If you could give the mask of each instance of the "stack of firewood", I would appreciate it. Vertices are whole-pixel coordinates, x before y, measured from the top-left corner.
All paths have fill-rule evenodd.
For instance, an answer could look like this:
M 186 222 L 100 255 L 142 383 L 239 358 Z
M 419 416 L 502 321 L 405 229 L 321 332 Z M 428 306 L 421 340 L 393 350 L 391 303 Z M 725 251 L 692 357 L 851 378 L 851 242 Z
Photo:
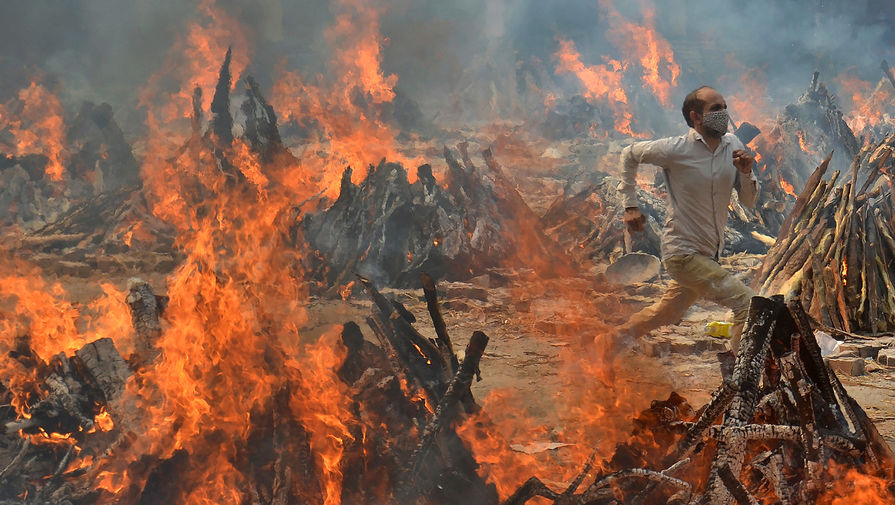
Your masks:
M 851 166 L 849 180 L 843 184 L 839 182 L 839 171 L 834 172 L 829 182 L 823 179 L 831 158 L 824 160 L 808 180 L 792 211 L 785 221 L 775 244 L 769 252 L 754 280 L 753 287 L 761 293 L 798 293 L 806 311 L 815 321 L 839 331 L 854 333 L 877 333 L 895 330 L 895 301 L 892 280 L 895 275 L 895 240 L 892 233 L 895 215 L 895 186 L 891 173 L 895 134 L 876 144 L 864 147 Z
M 732 376 L 726 379 L 707 405 L 696 413 L 675 393 L 666 402 L 657 402 L 635 421 L 635 430 L 629 442 L 618 447 L 614 456 L 598 467 L 602 469 L 592 476 L 594 457 L 585 464 L 581 474 L 563 491 L 553 490 L 533 476 L 506 501 L 504 505 L 519 505 L 539 495 L 559 504 L 610 504 L 614 503 L 697 504 L 817 503 L 825 496 L 847 493 L 844 467 L 879 480 L 881 489 L 892 489 L 895 456 L 861 407 L 849 396 L 833 372 L 825 365 L 808 317 L 797 298 L 784 305 L 782 295 L 772 298 L 754 297 Z M 881 491 L 880 504 L 895 499 L 891 492 Z M 592 483 L 578 491 L 590 476 Z

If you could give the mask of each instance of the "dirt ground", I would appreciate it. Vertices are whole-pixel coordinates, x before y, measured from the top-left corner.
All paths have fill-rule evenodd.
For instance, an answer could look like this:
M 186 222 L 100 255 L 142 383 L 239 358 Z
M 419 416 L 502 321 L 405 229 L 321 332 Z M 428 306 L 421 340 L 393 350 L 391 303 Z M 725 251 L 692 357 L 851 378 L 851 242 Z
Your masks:
M 539 280 L 521 272 L 484 276 L 468 283 L 439 282 L 438 287 L 445 321 L 459 355 L 474 331 L 482 330 L 491 338 L 480 366 L 483 380 L 473 385 L 473 393 L 495 424 L 508 429 L 500 435 L 515 452 L 534 453 L 565 470 L 556 474 L 568 476 L 596 445 L 609 457 L 616 443 L 626 438 L 631 428 L 631 419 L 655 400 L 665 400 L 673 390 L 682 396 L 696 409 L 705 404 L 722 379 L 716 354 L 726 348 L 726 341 L 704 336 L 704 325 L 710 321 L 729 320 L 730 314 L 725 308 L 705 301 L 693 306 L 681 323 L 656 330 L 639 343 L 625 348 L 613 359 L 606 358 L 604 336 L 636 310 L 658 299 L 667 281 L 662 278 L 629 287 L 610 287 L 601 281 L 600 267 L 574 278 Z M 895 447 L 895 368 L 886 368 L 867 359 L 863 376 L 838 375 L 851 395 L 861 404 L 891 447 Z M 308 322 L 299 334 L 309 342 L 323 335 L 336 336 L 343 322 L 357 321 L 368 340 L 376 341 L 365 321 L 372 309 L 369 296 L 356 288 L 345 300 L 313 297 L 307 302 Z M 384 293 L 402 303 L 418 319 L 414 326 L 425 336 L 435 338 L 422 290 L 383 289 Z M 98 280 L 67 278 L 62 281 L 73 300 L 84 303 L 103 294 Z M 741 255 L 723 260 L 727 267 L 745 277 L 760 263 L 761 257 Z M 158 274 L 147 277 L 157 294 L 165 294 L 165 276 Z M 102 278 L 125 291 L 128 277 Z
M 579 422 L 569 411 L 569 404 L 588 410 L 587 400 L 608 403 L 615 409 L 614 429 L 630 430 L 630 417 L 649 405 L 650 400 L 666 398 L 674 390 L 697 408 L 705 404 L 722 379 L 716 353 L 726 349 L 726 341 L 704 336 L 704 327 L 707 322 L 730 320 L 730 311 L 712 302 L 700 302 L 692 308 L 681 323 L 656 330 L 640 343 L 625 350 L 617 359 L 606 361 L 598 346 L 581 343 L 606 334 L 607 330 L 641 307 L 657 299 L 667 282 L 663 279 L 610 291 L 593 287 L 599 283 L 598 271 L 581 278 L 534 282 L 523 280 L 506 287 L 481 287 L 467 283 L 440 283 L 439 289 L 449 333 L 455 341 L 455 348 L 462 350 L 473 331 L 482 330 L 492 338 L 481 363 L 483 380 L 472 387 L 479 400 L 496 391 L 511 391 L 518 407 L 531 417 L 531 421 L 558 432 L 568 431 L 564 423 Z M 886 368 L 867 358 L 864 376 L 838 375 L 850 393 L 866 411 L 890 445 L 895 446 L 895 368 Z M 369 315 L 371 303 L 364 292 L 355 292 L 345 301 L 313 299 L 309 305 L 311 320 L 306 330 L 311 337 L 348 320 L 358 321 L 369 340 L 374 336 L 362 321 Z M 435 338 L 421 290 L 384 290 L 401 302 L 418 318 L 415 327 L 426 336 Z M 728 267 L 746 277 L 760 262 L 761 257 L 742 255 L 723 260 Z M 513 443 L 531 443 L 531 440 L 509 440 Z

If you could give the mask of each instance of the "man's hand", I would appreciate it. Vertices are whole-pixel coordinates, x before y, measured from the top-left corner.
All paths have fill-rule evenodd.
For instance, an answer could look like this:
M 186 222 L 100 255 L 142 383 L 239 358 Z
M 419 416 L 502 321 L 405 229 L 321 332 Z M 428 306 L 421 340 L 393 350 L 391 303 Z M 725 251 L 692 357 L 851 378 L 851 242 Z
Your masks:
M 627 207 L 625 210 L 623 220 L 626 225 L 629 232 L 642 232 L 644 229 L 644 225 L 646 221 L 646 217 L 638 207 Z
M 754 156 L 750 155 L 746 150 L 739 149 L 733 151 L 733 162 L 738 171 L 744 174 L 750 174 L 751 172 L 754 161 Z

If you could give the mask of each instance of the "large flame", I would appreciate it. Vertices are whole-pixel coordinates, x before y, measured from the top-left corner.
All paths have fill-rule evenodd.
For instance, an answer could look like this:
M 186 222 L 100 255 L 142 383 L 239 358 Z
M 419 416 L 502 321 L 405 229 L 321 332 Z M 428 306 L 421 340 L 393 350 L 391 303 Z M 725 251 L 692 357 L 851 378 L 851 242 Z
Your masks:
M 64 145 L 65 135 L 64 112 L 58 97 L 35 79 L 28 87 L 18 91 L 16 103 L 0 104 L 0 131 L 8 130 L 13 138 L 13 153 L 18 156 L 30 154 L 41 154 L 49 158 L 44 172 L 51 181 L 62 181 L 65 169 L 63 164 L 65 151 Z
M 385 73 L 381 70 L 383 38 L 378 28 L 381 10 L 359 1 L 345 0 L 336 3 L 337 13 L 335 24 L 325 34 L 334 52 L 331 67 L 325 76 L 320 74 L 310 82 L 294 71 L 287 70 L 283 64 L 279 65 L 270 101 L 284 121 L 294 121 L 310 128 L 310 138 L 301 146 L 305 170 L 319 174 L 328 196 L 336 196 L 341 175 L 346 166 L 354 167 L 353 176 L 355 182 L 364 178 L 368 164 L 375 164 L 384 158 L 410 167 L 422 164 L 422 157 L 403 154 L 396 142 L 397 130 L 382 118 L 383 106 L 394 99 L 398 75 Z M 409 170 L 408 175 L 411 182 L 415 181 L 415 171 Z
M 586 65 L 581 61 L 581 55 L 576 48 L 573 41 L 559 39 L 559 50 L 552 56 L 557 62 L 556 73 L 572 73 L 579 79 L 585 90 L 585 97 L 598 101 L 606 101 L 613 111 L 615 116 L 615 129 L 621 133 L 634 136 L 631 125 L 632 113 L 628 105 L 628 99 L 622 81 L 626 66 L 617 60 L 607 59 L 606 64 Z
M 895 125 L 895 117 L 890 116 L 895 98 L 895 89 L 887 79 L 883 79 L 875 86 L 871 83 L 849 73 L 845 72 L 835 77 L 834 81 L 842 89 L 843 109 L 847 111 L 844 118 L 857 136 L 869 129 L 885 124 Z
M 626 19 L 612 4 L 609 0 L 600 0 L 600 6 L 608 20 L 607 38 L 624 52 L 625 59 L 637 59 L 640 63 L 643 83 L 658 99 L 663 106 L 671 106 L 670 98 L 671 92 L 676 85 L 680 69 L 674 58 L 670 44 L 656 31 L 654 18 L 655 13 L 653 8 L 644 8 L 643 13 L 643 23 L 638 24 Z

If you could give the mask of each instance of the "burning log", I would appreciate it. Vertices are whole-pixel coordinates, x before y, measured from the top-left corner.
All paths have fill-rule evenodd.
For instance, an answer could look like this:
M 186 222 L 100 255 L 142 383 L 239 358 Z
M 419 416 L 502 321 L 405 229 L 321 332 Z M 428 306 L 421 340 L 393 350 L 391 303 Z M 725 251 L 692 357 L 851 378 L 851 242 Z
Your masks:
M 673 394 L 667 402 L 656 402 L 636 420 L 635 426 L 646 427 L 646 434 L 636 429 L 629 443 L 620 445 L 612 458 L 601 465 L 604 470 L 583 493 L 567 495 L 555 492 L 533 476 L 504 505 L 519 505 L 538 495 L 556 503 L 597 504 L 622 503 L 664 503 L 747 504 L 768 502 L 793 503 L 813 503 L 825 495 L 835 494 L 838 476 L 831 462 L 847 466 L 890 485 L 895 481 L 895 458 L 870 421 L 823 362 L 808 319 L 798 298 L 784 305 L 780 296 L 773 299 L 754 297 L 733 375 L 721 386 L 696 422 L 685 401 Z M 645 438 L 660 448 L 672 447 L 666 454 L 644 445 Z M 773 403 L 776 397 L 782 404 L 770 410 L 759 406 Z M 622 479 L 640 482 L 641 486 L 625 485 Z M 711 426 L 723 413 L 722 424 Z M 612 485 L 612 492 L 598 492 Z M 686 477 L 671 477 L 672 472 Z
M 762 293 L 787 292 L 799 294 L 805 310 L 816 322 L 847 333 L 881 333 L 895 328 L 895 303 L 882 293 L 892 286 L 895 245 L 890 229 L 893 218 L 892 188 L 889 176 L 882 176 L 892 164 L 891 150 L 895 147 L 895 136 L 890 136 L 877 144 L 865 146 L 852 163 L 848 181 L 841 185 L 837 184 L 838 172 L 834 173 L 830 181 L 824 181 L 823 176 L 831 160 L 831 155 L 820 164 L 799 196 L 792 211 L 784 223 L 780 235 L 766 257 L 753 282 L 753 288 Z
M 469 389 L 474 377 L 479 376 L 479 363 L 489 338 L 483 332 L 475 332 L 469 341 L 463 362 L 459 364 L 445 329 L 440 314 L 434 280 L 424 274 L 423 281 L 429 311 L 440 339 L 431 342 L 420 335 L 405 315 L 395 308 L 396 304 L 381 294 L 370 280 L 360 277 L 360 281 L 374 300 L 371 317 L 367 320 L 379 339 L 382 350 L 365 341 L 356 324 L 347 323 L 343 331 L 343 339 L 349 347 L 349 353 L 341 370 L 352 370 L 352 376 L 360 376 L 353 384 L 359 405 L 371 418 L 387 420 L 374 429 L 368 430 L 367 438 L 381 439 L 391 448 L 380 462 L 387 481 L 395 484 L 394 495 L 401 503 L 414 503 L 423 498 L 443 503 L 462 503 L 470 499 L 487 503 L 496 502 L 496 491 L 476 474 L 477 463 L 451 426 L 462 411 L 472 412 L 478 409 Z M 394 376 L 400 376 L 410 389 L 406 394 L 398 388 Z M 419 426 L 419 434 L 402 426 Z M 361 363 L 369 366 L 365 371 L 359 368 Z M 359 489 L 348 493 L 363 495 Z M 418 398 L 423 398 L 423 404 L 416 403 Z M 437 405 L 431 409 L 424 405 Z

